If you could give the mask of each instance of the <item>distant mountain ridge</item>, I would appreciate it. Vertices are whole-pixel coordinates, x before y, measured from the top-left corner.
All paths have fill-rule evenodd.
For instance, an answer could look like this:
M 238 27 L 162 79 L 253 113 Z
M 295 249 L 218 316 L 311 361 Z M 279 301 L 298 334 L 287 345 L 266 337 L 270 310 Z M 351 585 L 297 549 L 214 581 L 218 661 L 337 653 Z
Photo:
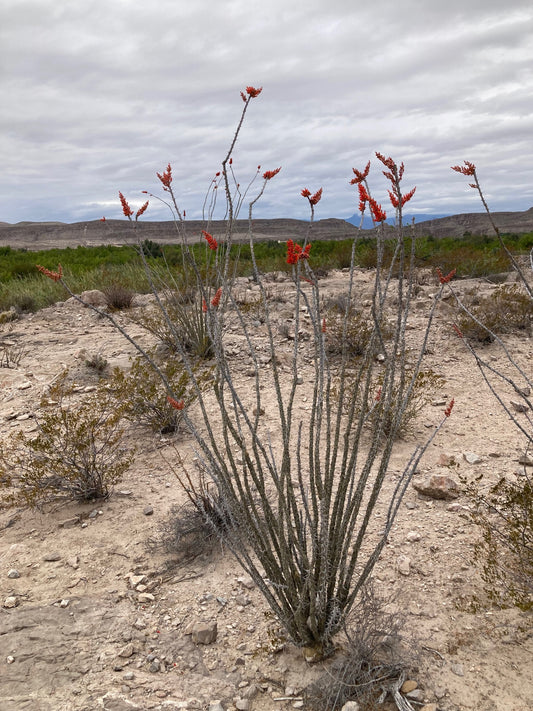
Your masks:
M 191 243 L 202 239 L 201 231 L 206 228 L 205 222 L 192 220 L 181 223 L 179 236 L 172 221 L 152 222 L 140 222 L 136 231 L 127 220 L 96 220 L 76 223 L 44 222 L 21 222 L 14 224 L 0 222 L 0 245 L 35 250 L 68 247 L 75 247 L 79 245 L 94 246 L 108 244 L 127 244 L 146 239 L 163 243 L 177 242 L 182 238 Z M 469 234 L 492 234 L 492 229 L 486 213 L 465 213 L 456 215 L 442 216 L 431 215 L 415 216 L 414 233 L 418 235 L 431 235 L 438 238 L 451 236 L 460 237 Z M 290 239 L 302 240 L 308 233 L 309 221 L 286 218 L 272 219 L 253 219 L 254 239 L 258 241 L 274 240 L 283 241 Z M 358 232 L 358 228 L 353 224 L 354 216 L 347 220 L 332 218 L 315 221 L 312 228 L 312 239 L 316 240 L 353 238 Z M 533 232 L 533 207 L 523 212 L 495 212 L 492 217 L 502 233 L 518 233 Z M 248 220 L 236 220 L 233 237 L 236 242 L 248 240 Z M 217 238 L 223 238 L 226 230 L 226 222 L 214 221 L 209 224 L 209 231 Z M 368 224 L 363 226 L 363 234 L 371 236 L 373 230 L 366 229 Z M 404 224 L 409 225 L 413 216 L 406 214 Z

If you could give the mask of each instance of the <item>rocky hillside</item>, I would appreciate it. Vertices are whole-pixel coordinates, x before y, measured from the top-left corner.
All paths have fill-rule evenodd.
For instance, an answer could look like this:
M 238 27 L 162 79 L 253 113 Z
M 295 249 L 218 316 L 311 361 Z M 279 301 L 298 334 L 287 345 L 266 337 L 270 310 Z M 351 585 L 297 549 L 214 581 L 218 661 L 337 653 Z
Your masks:
M 176 240 L 176 229 L 173 221 L 149 222 L 139 223 L 137 230 L 133 230 L 131 224 L 124 220 L 97 220 L 70 224 L 57 222 L 22 222 L 14 224 L 0 222 L 0 245 L 9 245 L 14 248 L 25 248 L 33 250 L 82 245 L 121 244 L 141 238 L 164 243 Z M 491 228 L 486 213 L 468 213 L 424 221 L 415 225 L 417 235 L 432 235 L 436 237 L 462 236 L 466 233 L 475 234 L 490 234 Z M 278 219 L 258 219 L 253 221 L 255 240 L 272 240 L 303 239 L 310 223 L 300 220 L 282 218 Z M 498 212 L 493 215 L 496 225 L 505 233 L 518 233 L 533 232 L 533 207 L 524 212 Z M 357 228 L 349 222 L 341 219 L 330 218 L 315 222 L 313 226 L 313 239 L 343 239 L 355 236 Z M 195 241 L 200 238 L 201 230 L 206 227 L 204 222 L 191 220 L 180 225 L 180 234 L 188 241 Z M 237 220 L 234 238 L 238 240 L 247 240 L 248 220 Z M 209 228 L 216 237 L 223 237 L 226 228 L 225 221 L 214 221 Z M 372 234 L 372 230 L 362 230 L 366 234 Z

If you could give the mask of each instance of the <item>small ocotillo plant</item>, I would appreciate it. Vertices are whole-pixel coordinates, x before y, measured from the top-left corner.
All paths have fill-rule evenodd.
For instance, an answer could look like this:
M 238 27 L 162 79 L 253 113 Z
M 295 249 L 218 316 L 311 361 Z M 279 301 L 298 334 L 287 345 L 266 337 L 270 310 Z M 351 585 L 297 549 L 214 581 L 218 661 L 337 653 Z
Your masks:
M 190 408 L 174 393 L 162 370 L 109 312 L 104 314 L 150 363 L 166 387 L 170 404 L 179 409 L 195 440 L 195 448 L 202 472 L 216 487 L 221 510 L 205 509 L 204 515 L 254 581 L 295 645 L 306 648 L 307 659 L 318 659 L 332 651 L 332 639 L 341 626 L 372 571 L 391 530 L 400 502 L 428 442 L 419 445 L 406 462 L 400 479 L 384 489 L 392 449 L 422 361 L 438 293 L 416 351 L 406 349 L 406 325 L 411 303 L 414 250 L 406 251 L 402 222 L 402 207 L 415 191 L 402 192 L 403 164 L 398 166 L 392 158 L 376 154 L 390 183 L 390 197 L 398 217 L 389 266 L 383 267 L 385 211 L 371 195 L 367 179 L 371 163 L 362 171 L 354 170 L 361 212 L 369 208 L 377 228 L 378 256 L 373 289 L 370 333 L 353 378 L 353 363 L 344 348 L 331 364 L 327 349 L 328 326 L 312 261 L 313 220 L 323 189 L 300 191 L 310 210 L 309 232 L 302 245 L 288 239 L 286 259 L 291 269 L 294 337 L 287 352 L 289 367 L 281 365 L 278 333 L 264 281 L 254 259 L 253 207 L 281 168 L 262 172 L 262 183 L 248 206 L 248 238 L 266 334 L 260 344 L 254 327 L 232 292 L 235 267 L 231 251 L 235 219 L 251 186 L 242 191 L 233 173 L 233 153 L 249 105 L 262 91 L 250 86 L 241 95 L 244 107 L 228 151 L 207 196 L 206 226 L 202 236 L 212 258 L 206 271 L 197 266 L 184 238 L 182 242 L 185 261 L 194 277 L 215 361 L 214 388 L 206 393 L 199 385 L 192 354 L 185 348 L 146 260 L 159 310 L 198 395 L 195 406 Z M 239 327 L 250 364 L 250 377 L 244 377 L 241 360 L 234 360 L 225 346 L 227 326 Z M 158 177 L 168 198 L 179 238 L 184 235 L 185 220 L 174 191 L 171 165 Z M 347 283 L 344 329 L 358 300 L 355 242 Z M 225 194 L 226 233 L 214 236 L 208 231 L 217 195 Z M 362 401 L 373 401 L 373 438 L 364 424 L 370 413 L 357 406 Z M 306 411 L 298 408 L 300 390 L 307 386 L 310 406 Z M 304 312 L 313 337 L 306 344 L 300 335 Z M 134 213 L 121 195 L 124 212 L 130 220 Z M 52 278 L 64 282 L 60 271 L 47 273 Z M 451 402 L 430 441 L 451 411 Z M 372 392 L 378 374 L 381 382 L 380 392 Z M 259 360 L 257 345 L 267 357 Z M 173 288 L 170 273 L 166 289 Z
M 480 565 L 487 594 L 492 601 L 501 605 L 512 603 L 523 609 L 531 609 L 533 605 L 533 480 L 530 473 L 531 455 L 533 448 L 533 380 L 530 370 L 523 366 L 501 336 L 492 319 L 481 317 L 466 305 L 448 279 L 439 273 L 440 281 L 451 291 L 465 323 L 474 324 L 475 329 L 467 331 L 453 324 L 455 332 L 470 353 L 489 390 L 525 439 L 525 453 L 522 460 L 523 467 L 522 476 L 514 480 L 503 479 L 486 489 L 480 481 L 469 484 L 468 490 L 474 504 L 473 519 L 481 528 L 481 539 L 476 546 L 476 562 Z M 478 180 L 476 165 L 465 160 L 463 166 L 453 166 L 452 169 L 473 179 L 470 186 L 477 191 L 493 228 L 518 278 L 514 294 L 521 297 L 520 308 L 524 312 L 524 303 L 533 307 L 533 288 L 526 272 L 506 246 L 492 216 Z M 504 365 L 498 365 L 476 344 L 480 340 L 490 341 L 504 357 Z M 533 272 L 533 248 L 528 257 Z

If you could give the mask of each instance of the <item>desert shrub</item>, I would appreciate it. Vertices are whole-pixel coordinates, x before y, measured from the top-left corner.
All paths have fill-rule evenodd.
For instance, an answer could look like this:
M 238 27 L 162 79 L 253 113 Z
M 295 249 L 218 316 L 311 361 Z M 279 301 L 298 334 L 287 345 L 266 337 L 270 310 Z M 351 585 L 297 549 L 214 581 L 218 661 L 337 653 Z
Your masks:
M 417 664 L 413 640 L 407 637 L 406 630 L 407 618 L 394 599 L 385 599 L 376 593 L 374 585 L 370 582 L 364 588 L 346 625 L 345 636 L 339 657 L 330 665 L 325 673 L 303 691 L 307 708 L 314 711 L 338 711 L 349 701 L 357 701 L 360 711 L 373 711 L 387 700 L 396 700 L 399 695 L 399 690 L 408 672 Z M 397 708 L 411 708 L 399 704 Z
M 350 307 L 347 313 L 343 313 L 343 307 L 340 300 L 338 306 L 328 311 L 325 316 L 326 322 L 326 350 L 329 356 L 343 356 L 350 359 L 361 356 L 366 352 L 371 339 L 375 331 L 375 327 L 370 310 L 357 309 Z M 381 329 L 384 339 L 390 337 L 392 331 L 388 326 L 386 320 L 382 319 Z M 375 342 L 376 351 L 380 349 L 381 343 Z
M 10 342 L 0 342 L 0 368 L 13 368 L 18 366 L 22 358 L 28 351 L 23 345 Z
M 145 309 L 139 314 L 131 318 L 155 336 L 173 353 L 179 353 L 181 348 L 194 357 L 209 359 L 213 354 L 213 347 L 206 323 L 206 314 L 202 307 L 203 298 L 195 291 L 193 296 L 190 286 L 177 291 L 167 292 L 164 298 L 166 314 L 160 309 Z
M 480 527 L 481 538 L 475 545 L 474 564 L 480 568 L 486 594 L 492 603 L 501 607 L 514 605 L 523 610 L 533 610 L 533 482 L 524 465 L 523 476 L 512 479 L 501 478 L 498 482 L 486 489 L 482 478 L 464 485 L 473 506 L 472 520 Z
M 109 307 L 114 310 L 120 310 L 130 308 L 135 292 L 131 289 L 119 283 L 114 283 L 103 288 L 103 292 L 106 298 Z
M 494 341 L 495 335 L 521 330 L 530 329 L 533 317 L 533 301 L 522 285 L 517 284 L 499 286 L 490 295 L 482 297 L 471 296 L 464 299 L 460 309 L 457 325 L 464 337 L 483 343 Z
M 396 437 L 403 437 L 411 431 L 414 423 L 421 410 L 433 400 L 436 392 L 443 387 L 445 381 L 443 377 L 437 374 L 432 370 L 421 370 L 415 374 L 407 368 L 405 372 L 405 378 L 413 384 L 407 396 L 404 400 L 404 404 L 401 408 L 398 401 L 402 394 L 400 384 L 396 383 L 393 387 L 389 402 L 387 402 L 386 393 L 384 389 L 384 376 L 377 377 L 372 399 L 367 398 L 366 407 L 368 426 L 375 435 L 380 430 L 380 437 L 387 437 L 394 431 Z
M 74 384 L 68 382 L 68 375 L 65 371 L 50 388 L 47 397 L 43 397 L 40 412 L 36 415 L 37 433 L 26 434 L 20 431 L 2 443 L 0 450 L 0 485 L 5 503 L 37 506 L 50 500 L 61 499 L 88 501 L 107 498 L 113 486 L 118 483 L 132 462 L 134 451 L 124 446 L 121 422 L 123 411 L 105 388 L 100 388 L 95 392 L 84 396 L 80 404 L 76 404 L 71 400 L 75 390 Z
M 162 548 L 179 563 L 189 562 L 197 556 L 211 553 L 217 545 L 224 541 L 229 529 L 235 525 L 223 498 L 217 488 L 207 476 L 200 464 L 194 474 L 189 473 L 177 448 L 173 446 L 171 459 L 164 455 L 170 470 L 176 477 L 187 498 L 185 504 L 172 507 L 168 516 L 161 524 L 157 537 L 150 541 L 150 545 Z
M 182 411 L 172 407 L 167 398 L 168 391 L 158 375 L 144 358 L 137 356 L 132 359 L 130 371 L 126 373 L 119 368 L 115 368 L 109 382 L 109 387 L 117 401 L 123 403 L 124 417 L 133 422 L 147 425 L 153 430 L 165 434 L 175 432 L 179 427 L 182 417 Z M 173 392 L 174 400 L 183 401 L 184 406 L 190 406 L 196 397 L 196 390 L 192 387 L 190 374 L 176 355 L 167 357 L 160 366 Z M 193 368 L 199 387 L 206 387 L 210 379 L 210 371 L 206 368 L 201 374 L 197 368 Z
M 99 351 L 91 354 L 88 354 L 85 358 L 85 364 L 88 369 L 100 375 L 104 373 L 108 365 L 107 360 Z

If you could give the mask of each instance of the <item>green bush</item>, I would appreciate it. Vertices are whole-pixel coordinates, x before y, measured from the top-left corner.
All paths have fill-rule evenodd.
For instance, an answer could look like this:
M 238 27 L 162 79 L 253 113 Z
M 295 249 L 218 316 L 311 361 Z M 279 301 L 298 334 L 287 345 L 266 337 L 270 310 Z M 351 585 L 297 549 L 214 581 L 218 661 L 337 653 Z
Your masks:
M 104 387 L 99 387 L 96 392 L 84 396 L 80 404 L 73 403 L 75 388 L 68 380 L 68 375 L 65 371 L 50 389 L 48 397 L 42 398 L 40 411 L 36 416 L 37 434 L 17 432 L 0 445 L 0 487 L 3 503 L 34 507 L 51 500 L 62 499 L 89 501 L 107 498 L 113 486 L 118 483 L 133 461 L 134 451 L 123 445 L 123 430 L 120 424 L 124 410 Z

